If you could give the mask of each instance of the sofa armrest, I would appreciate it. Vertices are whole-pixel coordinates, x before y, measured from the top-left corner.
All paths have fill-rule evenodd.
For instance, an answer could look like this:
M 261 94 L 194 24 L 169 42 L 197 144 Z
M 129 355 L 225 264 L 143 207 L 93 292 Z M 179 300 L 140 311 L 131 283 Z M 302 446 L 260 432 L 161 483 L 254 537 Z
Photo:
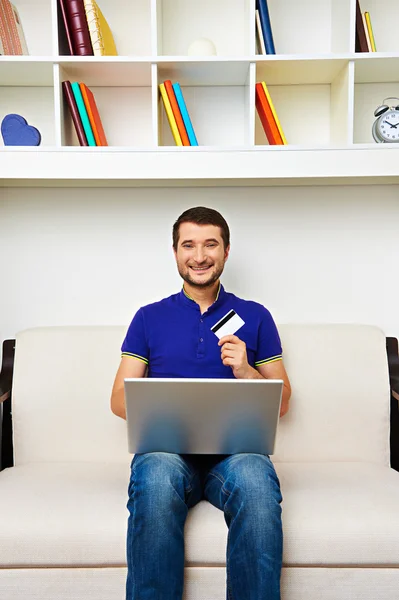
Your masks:
M 0 412 L 1 416 L 0 425 L 0 470 L 9 467 L 13 465 L 12 425 L 11 398 L 12 385 L 14 365 L 15 347 L 15 340 L 4 340 L 2 348 L 2 362 L 0 374 Z
M 391 467 L 398 471 L 399 471 L 399 356 L 398 339 L 389 337 L 386 340 L 386 344 L 388 361 L 389 375 L 391 391 L 390 439 Z

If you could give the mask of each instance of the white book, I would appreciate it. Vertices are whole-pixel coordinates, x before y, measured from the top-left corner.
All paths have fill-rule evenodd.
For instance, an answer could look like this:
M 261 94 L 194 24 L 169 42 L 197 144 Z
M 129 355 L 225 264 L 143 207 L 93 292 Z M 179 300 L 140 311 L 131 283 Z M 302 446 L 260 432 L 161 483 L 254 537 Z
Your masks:
M 264 40 L 263 33 L 260 20 L 259 11 L 257 10 L 255 11 L 256 23 L 256 30 L 259 49 L 260 50 L 259 54 L 266 55 L 266 50 Z

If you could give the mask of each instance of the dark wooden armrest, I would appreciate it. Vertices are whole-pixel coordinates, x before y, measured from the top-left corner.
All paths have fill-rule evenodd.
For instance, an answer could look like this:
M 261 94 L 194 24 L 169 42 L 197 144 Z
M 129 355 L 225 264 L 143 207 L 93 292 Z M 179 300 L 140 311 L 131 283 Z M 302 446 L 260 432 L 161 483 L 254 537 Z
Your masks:
M 2 417 L 0 421 L 0 426 L 1 432 L 0 439 L 1 445 L 0 460 L 0 470 L 13 466 L 13 453 L 12 428 L 11 395 L 14 364 L 15 346 L 15 340 L 7 340 L 3 342 L 2 351 L 2 362 L 0 374 L 0 393 L 1 413 Z
M 388 360 L 389 375 L 391 391 L 390 433 L 391 467 L 398 471 L 399 471 L 399 360 L 398 339 L 388 337 L 386 340 L 386 344 Z
M 0 373 L 0 402 L 4 402 L 6 400 L 10 398 L 12 385 L 13 370 L 14 364 L 15 344 L 15 340 L 4 340 L 2 348 L 2 363 Z

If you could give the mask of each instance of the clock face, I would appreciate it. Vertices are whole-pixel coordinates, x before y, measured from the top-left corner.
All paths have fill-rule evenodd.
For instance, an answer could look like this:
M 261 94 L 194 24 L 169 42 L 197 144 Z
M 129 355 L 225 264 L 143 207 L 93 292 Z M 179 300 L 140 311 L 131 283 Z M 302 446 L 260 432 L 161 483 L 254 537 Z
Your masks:
M 377 125 L 377 130 L 379 135 L 382 139 L 387 142 L 399 142 L 399 111 L 393 110 L 387 112 L 379 118 Z

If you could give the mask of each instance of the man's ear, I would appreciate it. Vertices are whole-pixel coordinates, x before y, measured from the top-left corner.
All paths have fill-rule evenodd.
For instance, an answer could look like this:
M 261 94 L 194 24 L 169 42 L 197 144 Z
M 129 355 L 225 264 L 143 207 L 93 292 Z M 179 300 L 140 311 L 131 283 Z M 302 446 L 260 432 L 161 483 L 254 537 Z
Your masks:
M 230 245 L 226 248 L 224 258 L 225 256 L 225 260 L 227 260 L 229 255 L 230 249 Z

